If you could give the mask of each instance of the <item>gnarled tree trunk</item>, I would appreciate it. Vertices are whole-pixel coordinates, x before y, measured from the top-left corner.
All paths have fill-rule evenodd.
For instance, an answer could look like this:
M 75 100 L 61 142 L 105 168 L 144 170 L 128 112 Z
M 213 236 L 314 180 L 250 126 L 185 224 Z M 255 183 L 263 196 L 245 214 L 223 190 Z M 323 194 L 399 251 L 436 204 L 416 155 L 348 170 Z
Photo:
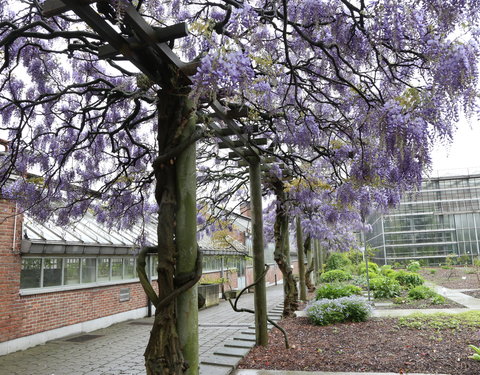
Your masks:
M 312 242 L 311 237 L 312 236 L 308 235 L 304 243 L 305 255 L 306 255 L 307 263 L 307 267 L 305 273 L 305 285 L 309 292 L 311 292 L 315 291 L 315 287 L 312 281 L 311 275 L 314 270 L 314 260 L 312 250 Z
M 298 290 L 291 266 L 289 254 L 288 217 L 285 207 L 286 201 L 286 194 L 284 190 L 284 185 L 281 180 L 277 180 L 272 183 L 277 199 L 276 215 L 274 227 L 275 247 L 274 258 L 283 275 L 284 291 L 284 301 L 283 316 L 286 317 L 293 316 L 295 311 L 298 310 Z
M 158 111 L 158 129 L 157 142 L 160 155 L 154 163 L 154 172 L 156 181 L 155 196 L 159 209 L 157 234 L 158 280 L 159 293 L 157 297 L 149 284 L 141 277 L 142 284 L 156 308 L 154 322 L 149 341 L 144 355 L 147 375 L 165 375 L 198 374 L 198 362 L 194 359 L 193 366 L 185 360 L 185 344 L 179 336 L 177 319 L 179 314 L 176 304 L 176 300 L 179 295 L 195 285 L 201 275 L 201 265 L 198 260 L 196 245 L 194 251 L 187 255 L 194 258 L 193 263 L 196 269 L 189 273 L 178 274 L 177 263 L 179 255 L 175 238 L 177 222 L 177 198 L 178 187 L 177 154 L 185 149 L 180 143 L 185 141 L 185 132 L 191 120 L 192 107 L 188 103 L 187 90 L 164 88 L 159 92 Z M 188 317 L 195 323 L 183 322 L 191 330 L 199 330 L 196 323 L 198 311 L 189 311 Z M 198 358 L 198 340 L 193 345 L 194 357 Z M 192 350 L 192 343 L 186 343 L 191 347 L 187 350 Z

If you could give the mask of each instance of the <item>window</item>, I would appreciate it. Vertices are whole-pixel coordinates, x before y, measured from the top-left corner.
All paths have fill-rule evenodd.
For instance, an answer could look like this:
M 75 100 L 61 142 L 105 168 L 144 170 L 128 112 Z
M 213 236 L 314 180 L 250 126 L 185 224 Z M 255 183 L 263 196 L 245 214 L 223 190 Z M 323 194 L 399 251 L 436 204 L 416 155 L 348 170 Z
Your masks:
M 41 286 L 40 282 L 41 280 L 41 266 L 42 262 L 41 258 L 25 258 L 22 260 L 21 277 L 21 288 L 37 288 Z
M 64 285 L 77 284 L 81 283 L 80 282 L 80 259 L 78 258 L 67 258 L 65 260 L 64 281 Z
M 95 258 L 85 258 L 81 260 L 82 278 L 81 282 L 84 283 L 91 283 L 96 282 L 96 263 L 97 259 Z
M 111 261 L 111 270 L 112 268 L 111 276 L 111 280 L 121 280 L 123 276 L 123 259 L 119 258 L 112 258 Z
M 62 269 L 63 259 L 59 258 L 43 258 L 43 286 L 47 287 L 48 286 L 58 286 L 62 285 Z
M 72 258 L 68 257 L 31 257 L 26 256 L 22 258 L 22 265 L 20 279 L 20 285 L 21 289 L 45 288 L 49 287 L 78 286 L 91 284 L 112 283 L 135 279 L 137 278 L 136 267 L 136 261 L 134 257 L 96 257 L 90 256 Z M 153 262 L 156 268 L 157 257 L 149 257 L 147 260 L 147 269 L 153 268 Z
M 124 279 L 132 279 L 136 277 L 135 263 L 135 259 L 133 258 L 125 258 L 123 259 L 124 269 Z
M 109 281 L 110 279 L 110 258 L 99 258 L 98 261 L 98 272 L 97 281 Z

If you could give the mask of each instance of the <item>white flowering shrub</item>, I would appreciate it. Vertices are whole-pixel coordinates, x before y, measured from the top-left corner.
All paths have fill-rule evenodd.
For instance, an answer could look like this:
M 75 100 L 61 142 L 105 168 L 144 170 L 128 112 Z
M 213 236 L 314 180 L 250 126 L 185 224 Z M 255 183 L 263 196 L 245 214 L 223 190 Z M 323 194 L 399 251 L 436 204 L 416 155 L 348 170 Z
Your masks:
M 317 325 L 326 325 L 343 322 L 357 322 L 366 321 L 371 314 L 372 308 L 365 298 L 357 296 L 350 296 L 333 299 L 322 299 L 313 302 L 306 307 L 307 316 L 311 322 Z

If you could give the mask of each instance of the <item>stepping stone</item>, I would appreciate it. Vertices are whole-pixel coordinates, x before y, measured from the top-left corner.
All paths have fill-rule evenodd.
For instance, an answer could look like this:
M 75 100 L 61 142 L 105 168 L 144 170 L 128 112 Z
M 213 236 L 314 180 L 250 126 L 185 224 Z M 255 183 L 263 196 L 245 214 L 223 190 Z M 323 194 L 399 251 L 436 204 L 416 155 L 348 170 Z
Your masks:
M 215 355 L 221 355 L 225 356 L 242 357 L 246 355 L 249 351 L 249 349 L 241 348 L 229 348 L 225 347 L 219 349 L 214 352 Z
M 253 330 L 248 330 L 246 331 L 241 331 L 241 334 L 248 335 L 255 337 L 255 331 Z
M 229 375 L 232 371 L 232 367 L 208 365 L 206 364 L 200 364 L 199 369 L 199 375 Z
M 237 335 L 233 337 L 233 340 L 250 341 L 256 342 L 255 341 L 255 332 L 252 333 L 254 334 L 243 334 Z
M 255 347 L 255 341 L 247 341 L 235 340 L 236 339 L 229 341 L 224 344 L 225 347 L 240 348 L 246 348 L 248 349 L 253 347 L 254 345 Z
M 216 366 L 221 366 L 228 367 L 232 369 L 234 367 L 239 363 L 242 358 L 242 357 L 223 356 L 217 355 L 213 355 L 201 361 L 202 364 L 204 364 Z

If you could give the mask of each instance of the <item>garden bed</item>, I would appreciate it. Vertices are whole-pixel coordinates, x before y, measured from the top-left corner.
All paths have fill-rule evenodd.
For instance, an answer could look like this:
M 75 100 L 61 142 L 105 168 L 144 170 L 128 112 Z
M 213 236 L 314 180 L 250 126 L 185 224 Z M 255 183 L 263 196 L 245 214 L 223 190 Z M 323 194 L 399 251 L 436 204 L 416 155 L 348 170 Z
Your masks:
M 477 277 L 473 272 L 473 268 L 469 267 L 455 267 L 452 269 L 446 269 L 438 267 L 439 268 L 429 268 L 421 269 L 420 273 L 425 279 L 438 285 L 453 289 L 475 289 L 480 288 L 480 283 Z M 434 270 L 432 274 L 432 270 Z
M 281 326 L 287 330 L 292 349 L 285 349 L 283 337 L 277 329 L 270 332 L 270 343 L 267 348 L 255 347 L 240 363 L 239 368 L 309 371 L 340 371 L 413 373 L 439 373 L 457 375 L 469 375 L 480 374 L 480 363 L 467 357 L 474 353 L 468 348 L 468 344 L 480 345 L 479 327 L 467 327 L 439 330 L 435 328 L 418 329 L 399 326 L 399 319 L 375 319 L 359 323 L 344 323 L 321 327 L 310 324 L 307 318 L 288 318 L 281 321 Z

